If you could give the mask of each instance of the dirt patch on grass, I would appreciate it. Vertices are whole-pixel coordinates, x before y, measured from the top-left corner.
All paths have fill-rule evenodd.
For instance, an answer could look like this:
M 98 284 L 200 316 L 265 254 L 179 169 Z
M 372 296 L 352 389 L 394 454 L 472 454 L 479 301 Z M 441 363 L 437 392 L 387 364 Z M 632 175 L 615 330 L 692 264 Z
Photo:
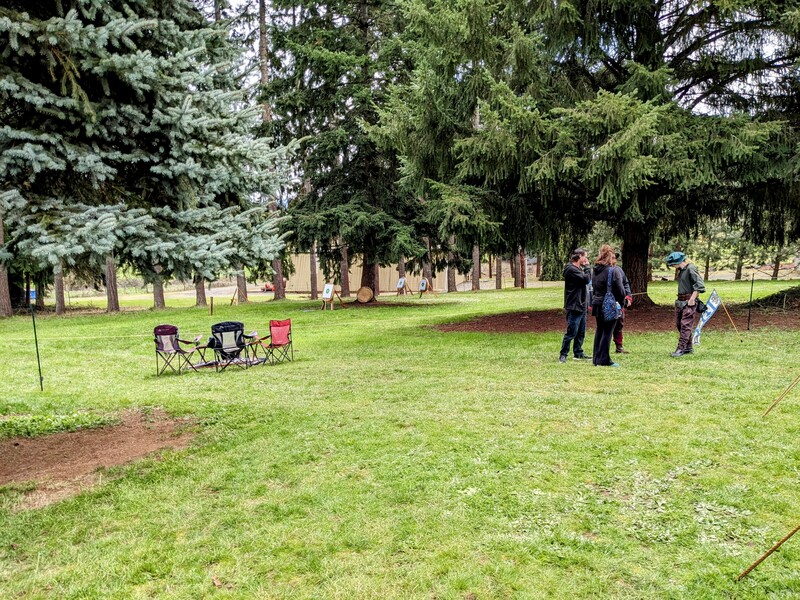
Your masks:
M 187 419 L 172 419 L 162 411 L 143 412 L 127 411 L 122 416 L 122 422 L 118 425 L 50 435 L 34 438 L 13 438 L 0 440 L 0 486 L 25 484 L 25 490 L 15 509 L 36 508 L 73 496 L 86 489 L 90 489 L 102 482 L 103 472 L 98 470 L 124 464 L 165 448 L 181 449 L 187 447 L 195 434 L 189 428 L 195 421 Z
M 566 324 L 563 309 L 519 312 L 485 316 L 463 322 L 444 324 L 437 327 L 440 331 L 480 332 L 493 333 L 536 333 L 564 331 Z M 675 331 L 674 310 L 672 306 L 639 307 L 627 311 L 625 322 L 625 331 L 630 332 Z M 800 329 L 800 311 L 774 309 L 754 308 L 750 316 L 750 329 L 770 327 L 785 329 Z M 740 332 L 746 330 L 748 323 L 748 310 L 746 306 L 735 305 L 727 307 L 733 321 Z M 733 326 L 721 307 L 705 326 L 705 330 L 733 330 Z M 587 329 L 594 329 L 595 321 L 590 314 L 587 323 Z

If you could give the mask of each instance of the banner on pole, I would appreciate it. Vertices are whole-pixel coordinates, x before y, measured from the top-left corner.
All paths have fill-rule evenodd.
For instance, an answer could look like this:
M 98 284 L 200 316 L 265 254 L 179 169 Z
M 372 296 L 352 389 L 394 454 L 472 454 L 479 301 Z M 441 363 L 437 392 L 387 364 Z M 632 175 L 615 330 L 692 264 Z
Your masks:
M 701 333 L 704 326 L 716 312 L 721 303 L 721 299 L 714 289 L 706 305 L 706 309 L 701 316 L 693 334 L 692 345 L 699 345 Z

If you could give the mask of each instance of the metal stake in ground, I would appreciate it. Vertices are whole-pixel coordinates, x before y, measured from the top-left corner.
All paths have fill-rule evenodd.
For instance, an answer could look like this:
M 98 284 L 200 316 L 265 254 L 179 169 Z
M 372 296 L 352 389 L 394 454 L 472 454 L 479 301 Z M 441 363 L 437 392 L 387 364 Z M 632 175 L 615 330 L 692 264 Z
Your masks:
M 751 276 L 750 298 L 748 305 L 748 314 L 747 329 L 749 332 L 750 328 L 753 296 L 754 273 Z
M 778 542 L 757 560 L 741 573 L 737 576 L 736 581 L 740 581 L 745 577 L 762 562 L 770 555 L 774 552 L 784 543 L 800 530 L 800 525 L 799 525 Z
M 36 352 L 39 377 L 40 391 L 43 391 L 43 381 L 40 358 L 38 343 L 38 339 L 35 320 L 35 309 L 36 291 L 31 289 L 30 294 L 30 307 L 32 318 L 34 335 Z

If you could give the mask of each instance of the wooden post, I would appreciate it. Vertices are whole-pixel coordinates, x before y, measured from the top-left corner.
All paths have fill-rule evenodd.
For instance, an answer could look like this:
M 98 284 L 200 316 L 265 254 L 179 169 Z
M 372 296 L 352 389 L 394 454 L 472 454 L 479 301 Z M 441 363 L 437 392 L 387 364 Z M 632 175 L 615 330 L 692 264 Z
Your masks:
M 737 576 L 736 581 L 740 581 L 769 556 L 774 552 L 784 543 L 796 533 L 800 530 L 800 526 L 798 526 L 784 537 L 745 570 Z

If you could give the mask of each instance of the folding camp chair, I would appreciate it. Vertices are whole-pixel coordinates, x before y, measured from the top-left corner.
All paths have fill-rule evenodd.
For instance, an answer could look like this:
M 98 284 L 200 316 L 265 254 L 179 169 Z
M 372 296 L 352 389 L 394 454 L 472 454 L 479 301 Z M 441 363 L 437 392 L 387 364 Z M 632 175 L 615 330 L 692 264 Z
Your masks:
M 180 375 L 182 369 L 188 367 L 197 371 L 193 358 L 196 352 L 204 362 L 204 351 L 206 347 L 198 345 L 202 336 L 198 335 L 193 341 L 181 340 L 178 336 L 178 328 L 173 325 L 164 324 L 154 327 L 154 340 L 156 348 L 156 364 L 157 376 L 163 374 L 167 368 Z M 190 350 L 184 350 L 181 345 L 194 345 Z
M 264 352 L 264 358 L 260 361 L 274 365 L 285 360 L 293 361 L 293 349 L 291 329 L 291 319 L 285 320 L 271 320 L 269 325 L 270 335 L 255 340 L 251 345 L 255 354 L 259 346 Z
M 232 364 L 246 369 L 250 363 L 248 350 L 249 346 L 248 339 L 254 336 L 244 335 L 244 326 L 242 322 L 227 321 L 212 325 L 212 338 L 208 345 L 214 349 L 216 361 L 216 369 L 219 373 Z

